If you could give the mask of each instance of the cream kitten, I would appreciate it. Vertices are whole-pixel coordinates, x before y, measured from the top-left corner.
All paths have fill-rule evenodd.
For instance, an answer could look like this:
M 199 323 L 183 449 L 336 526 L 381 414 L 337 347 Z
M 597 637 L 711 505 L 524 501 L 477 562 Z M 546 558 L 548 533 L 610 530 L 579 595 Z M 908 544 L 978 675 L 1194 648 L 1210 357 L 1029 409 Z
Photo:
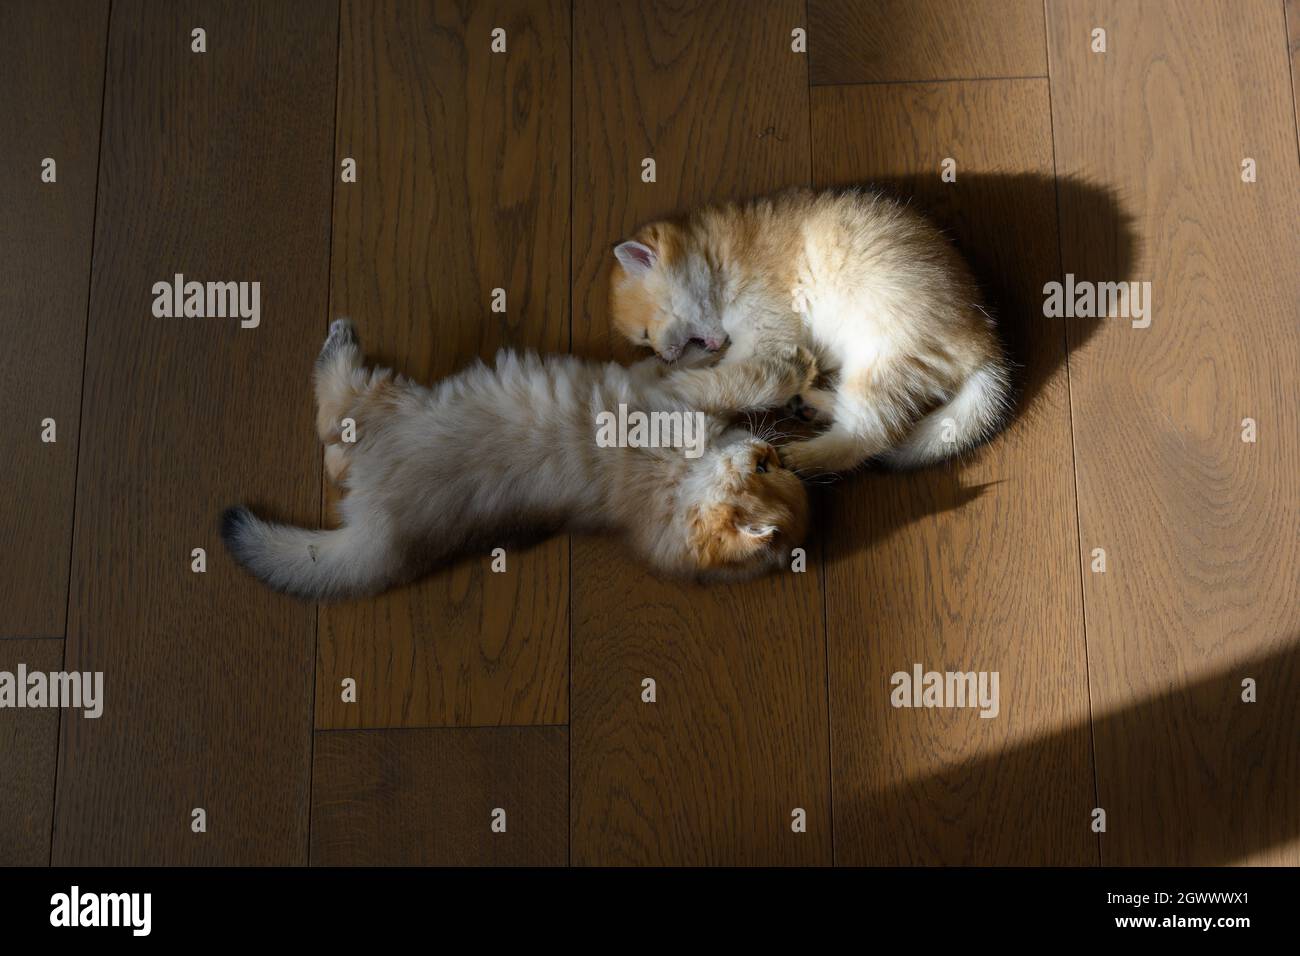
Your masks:
M 654 358 L 630 368 L 567 357 L 499 352 L 494 369 L 479 362 L 428 389 L 383 369 L 367 369 L 350 321 L 335 321 L 316 364 L 317 424 L 329 476 L 347 489 L 338 530 L 311 530 L 263 521 L 242 507 L 223 514 L 222 536 L 235 559 L 272 588 L 308 598 L 338 598 L 381 591 L 468 549 L 497 546 L 517 533 L 561 530 L 620 531 L 652 566 L 666 573 L 737 579 L 779 567 L 807 530 L 806 490 L 767 442 L 711 413 L 778 405 L 809 385 L 817 373 L 810 353 L 794 347 L 720 376 L 716 370 L 673 371 Z M 633 410 L 702 414 L 703 449 L 665 448 L 599 447 L 597 416 L 622 404 Z M 344 419 L 355 422 L 355 442 L 344 442 Z
M 795 189 L 746 203 L 704 208 L 683 219 L 654 222 L 614 248 L 618 262 L 611 279 L 611 313 L 615 326 L 633 343 L 650 347 L 671 363 L 692 340 L 714 351 L 731 341 L 717 368 L 750 362 L 796 342 L 813 350 L 821 369 L 834 375 L 835 387 L 804 392 L 800 400 L 830 429 L 782 450 L 785 464 L 799 473 L 844 471 L 876 456 L 895 466 L 918 466 L 940 461 L 987 438 L 1001 425 L 1008 407 L 1008 375 L 1005 357 L 964 260 L 931 224 L 905 206 L 876 194 Z

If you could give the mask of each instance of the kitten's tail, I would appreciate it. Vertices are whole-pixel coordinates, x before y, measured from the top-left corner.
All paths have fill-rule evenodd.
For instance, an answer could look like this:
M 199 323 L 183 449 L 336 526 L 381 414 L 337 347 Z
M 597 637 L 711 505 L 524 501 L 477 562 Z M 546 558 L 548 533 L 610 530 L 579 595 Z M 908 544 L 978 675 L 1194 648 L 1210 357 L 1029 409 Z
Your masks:
M 221 537 L 235 560 L 253 575 L 273 589 L 310 600 L 338 599 L 375 593 L 393 583 L 397 565 L 391 540 L 378 529 L 361 525 L 350 525 L 334 530 L 313 530 L 264 521 L 244 507 L 226 509 L 222 516 Z
M 1010 374 L 1000 357 L 991 360 L 972 373 L 948 402 L 923 417 L 901 443 L 882 455 L 881 460 L 894 468 L 917 468 L 937 463 L 977 445 L 997 432 L 1005 421 L 1010 410 Z

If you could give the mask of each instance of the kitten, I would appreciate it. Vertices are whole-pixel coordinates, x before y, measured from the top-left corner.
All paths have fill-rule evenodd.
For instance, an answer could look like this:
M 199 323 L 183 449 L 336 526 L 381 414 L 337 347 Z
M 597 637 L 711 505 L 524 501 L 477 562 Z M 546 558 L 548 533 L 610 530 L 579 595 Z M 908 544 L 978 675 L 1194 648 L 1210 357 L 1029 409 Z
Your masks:
M 766 198 L 702 209 L 683 219 L 653 222 L 616 247 L 610 293 L 613 324 L 633 343 L 653 348 L 664 360 L 675 361 L 690 341 L 715 351 L 731 341 L 717 368 L 749 362 L 795 342 L 813 350 L 821 369 L 835 374 L 835 386 L 802 393 L 803 416 L 831 423 L 825 432 L 782 449 L 784 463 L 799 474 L 845 471 L 875 457 L 901 468 L 935 463 L 980 442 L 999 429 L 1008 408 L 1009 379 L 1006 359 L 964 260 L 930 223 L 903 205 L 881 196 L 855 191 L 814 193 L 807 189 L 792 189 Z
M 314 368 L 318 433 L 325 444 L 326 473 L 349 492 L 341 504 L 342 526 L 335 530 L 311 530 L 262 521 L 245 508 L 231 508 L 223 515 L 222 536 L 235 559 L 269 586 L 306 598 L 327 599 L 374 593 L 416 576 L 442 560 L 526 531 L 620 531 L 651 565 L 662 572 L 712 579 L 745 577 L 781 566 L 807 529 L 806 490 L 769 444 L 715 414 L 779 404 L 809 385 L 817 373 L 810 353 L 794 347 L 721 376 L 713 369 L 675 371 L 654 358 L 629 368 L 570 357 L 500 352 L 493 369 L 480 362 L 426 389 L 385 369 L 367 369 L 351 322 L 335 321 Z M 597 415 L 622 405 L 637 410 L 701 414 L 703 447 L 599 447 Z M 343 441 L 345 418 L 355 422 L 355 442 Z

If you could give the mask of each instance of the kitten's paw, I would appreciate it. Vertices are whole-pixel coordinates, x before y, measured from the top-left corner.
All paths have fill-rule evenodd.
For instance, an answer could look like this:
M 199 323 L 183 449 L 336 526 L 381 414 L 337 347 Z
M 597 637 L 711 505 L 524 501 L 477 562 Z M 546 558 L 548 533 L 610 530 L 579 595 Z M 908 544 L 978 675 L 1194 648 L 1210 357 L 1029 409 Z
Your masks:
M 672 368 L 692 369 L 709 367 L 715 365 L 718 361 L 719 356 L 716 352 L 695 344 L 691 343 L 687 347 L 677 361 L 672 364 Z
M 359 347 L 359 342 L 354 325 L 349 318 L 340 318 L 333 321 L 330 326 L 328 335 L 322 347 L 317 360 L 318 364 L 323 364 L 338 356 L 341 350 L 350 347 Z
M 334 342 L 341 344 L 357 344 L 358 340 L 354 323 L 348 318 L 337 318 L 331 322 L 327 343 Z
M 786 408 L 792 417 L 807 423 L 829 424 L 833 419 L 830 411 L 834 403 L 834 394 L 818 388 L 810 388 L 793 397 L 787 404 Z
M 809 468 L 803 448 L 808 442 L 796 442 L 780 448 L 779 455 L 783 467 L 802 477 L 808 472 Z
M 359 340 L 354 326 L 350 319 L 340 317 L 331 323 L 328 335 L 316 359 L 317 368 L 326 368 L 338 363 L 355 366 L 361 362 L 361 354 Z
M 800 421 L 811 423 L 817 420 L 818 410 L 811 405 L 806 403 L 801 395 L 796 395 L 786 403 L 786 409 L 790 416 Z
M 781 448 L 779 453 L 783 466 L 803 479 L 829 474 L 833 470 L 827 467 L 814 439 L 792 443 Z

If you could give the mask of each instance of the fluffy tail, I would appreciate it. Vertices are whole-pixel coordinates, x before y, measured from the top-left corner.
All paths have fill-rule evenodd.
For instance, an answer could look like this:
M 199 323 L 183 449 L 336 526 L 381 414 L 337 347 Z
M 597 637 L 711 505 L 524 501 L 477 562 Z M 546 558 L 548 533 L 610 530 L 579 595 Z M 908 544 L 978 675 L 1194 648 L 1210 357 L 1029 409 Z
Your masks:
M 271 588 L 302 598 L 314 600 L 337 599 L 374 593 L 394 583 L 395 562 L 390 541 L 376 529 L 355 525 L 333 530 L 313 530 L 263 521 L 245 507 L 228 508 L 222 515 L 221 534 L 227 548 L 238 563 Z
M 991 437 L 1003 424 L 1010 409 L 1010 376 L 1001 360 L 992 360 L 970 375 L 950 400 L 921 419 L 910 434 L 899 444 L 880 457 L 888 466 L 899 468 L 917 468 L 937 463 L 975 446 Z

